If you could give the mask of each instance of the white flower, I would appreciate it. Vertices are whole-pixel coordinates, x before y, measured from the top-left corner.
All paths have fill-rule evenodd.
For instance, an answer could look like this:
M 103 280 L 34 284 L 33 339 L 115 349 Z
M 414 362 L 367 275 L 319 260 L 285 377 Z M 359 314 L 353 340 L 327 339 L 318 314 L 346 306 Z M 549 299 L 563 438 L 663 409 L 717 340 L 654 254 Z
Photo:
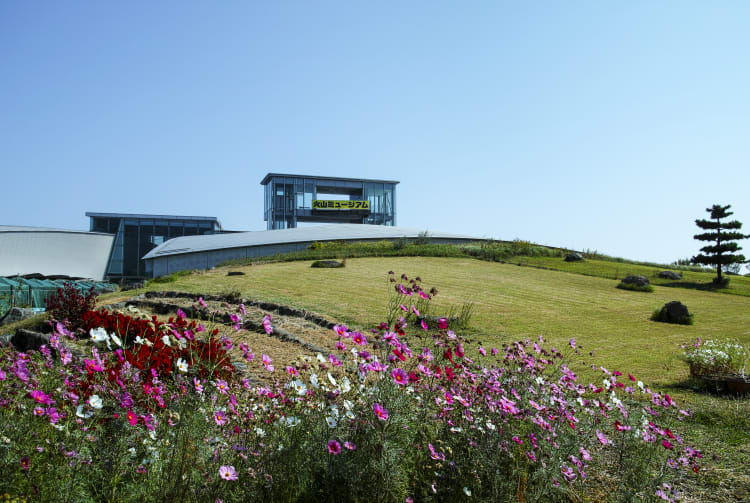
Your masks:
M 110 337 L 114 343 L 118 346 L 122 347 L 122 342 L 120 338 L 116 335 L 113 333 L 114 334 L 110 334 Z
M 85 419 L 91 417 L 92 413 L 92 412 L 87 409 L 84 409 L 84 405 L 82 404 L 77 407 L 76 411 L 76 415 L 81 418 Z
M 292 382 L 292 386 L 295 390 L 298 395 L 300 396 L 304 396 L 307 392 L 307 388 L 305 384 L 299 379 L 296 380 Z
M 465 487 L 464 486 L 463 491 L 468 497 L 471 497 L 472 494 L 469 488 L 468 490 L 468 487 Z
M 317 374 L 313 374 L 315 373 L 311 374 L 309 380 L 311 381 L 310 382 L 314 388 L 319 388 L 319 380 Z
M 353 406 L 353 403 L 349 400 L 345 400 L 344 399 L 343 404 L 346 410 L 351 410 Z
M 286 425 L 289 427 L 293 427 L 300 423 L 300 421 L 297 417 L 293 416 L 290 416 L 286 418 Z
M 103 405 L 102 401 L 98 395 L 91 395 L 88 401 L 89 405 L 93 408 L 98 409 L 102 409 Z
M 334 377 L 329 373 L 328 372 L 327 376 L 330 382 L 333 386 L 337 386 L 337 383 Z
M 325 363 L 326 361 L 326 359 L 321 353 L 317 353 L 316 355 L 317 361 L 321 363 Z
M 171 348 L 171 344 L 170 337 L 167 335 L 166 335 L 162 337 L 162 341 L 166 346 L 170 346 Z
M 182 338 L 177 340 L 177 344 L 180 349 L 185 349 L 187 345 L 187 343 L 186 339 Z
M 188 371 L 188 365 L 186 361 L 181 358 L 178 358 L 176 364 L 177 367 L 179 371 L 183 372 L 183 373 Z
M 644 385 L 642 381 L 638 381 L 637 383 L 637 387 L 641 389 L 642 390 L 644 389 Z
M 265 436 L 265 431 L 262 429 L 258 427 L 255 427 L 254 430 L 257 435 L 262 438 Z
M 104 328 L 100 327 L 94 328 L 93 327 L 90 331 L 91 338 L 93 342 L 97 343 L 102 342 L 109 342 L 109 336 Z
M 331 428 L 335 428 L 337 424 L 337 423 L 336 419 L 330 416 L 326 416 L 326 421 L 330 429 Z
M 345 376 L 342 380 L 341 385 L 341 390 L 344 394 L 345 393 L 349 392 L 351 389 L 351 384 L 348 378 L 348 377 Z
M 352 411 L 349 410 L 345 413 L 345 417 L 351 420 L 355 419 L 356 416 L 355 415 Z

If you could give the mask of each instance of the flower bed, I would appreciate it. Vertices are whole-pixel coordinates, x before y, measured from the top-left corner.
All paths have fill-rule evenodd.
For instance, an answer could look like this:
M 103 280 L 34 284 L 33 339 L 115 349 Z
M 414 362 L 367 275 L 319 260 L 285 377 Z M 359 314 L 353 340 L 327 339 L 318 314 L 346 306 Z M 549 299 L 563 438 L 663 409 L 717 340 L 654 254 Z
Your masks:
M 338 324 L 332 333 L 337 349 L 333 353 L 302 356 L 295 362 L 276 362 L 241 346 L 247 365 L 276 378 L 273 385 L 255 386 L 231 369 L 225 351 L 233 346 L 230 334 L 196 325 L 181 314 L 167 322 L 129 319 L 101 312 L 85 315 L 94 346 L 90 358 L 74 359 L 59 342 L 73 335 L 58 323 L 50 347 L 26 355 L 5 347 L 0 352 L 0 457 L 5 469 L 0 492 L 49 500 L 66 493 L 72 501 L 174 501 L 456 501 L 469 498 L 480 501 L 569 501 L 573 499 L 675 499 L 671 480 L 698 471 L 701 454 L 685 442 L 678 432 L 679 421 L 690 413 L 678 407 L 669 395 L 655 392 L 631 375 L 599 367 L 600 381 L 584 384 L 571 369 L 580 349 L 573 339 L 565 350 L 545 346 L 543 339 L 518 341 L 499 348 L 475 346 L 448 328 L 448 320 L 422 317 L 431 296 L 404 276 L 391 291 L 392 320 L 364 332 Z M 234 327 L 224 330 L 241 330 L 243 310 L 240 304 Z M 267 334 L 274 330 L 268 315 L 262 324 Z

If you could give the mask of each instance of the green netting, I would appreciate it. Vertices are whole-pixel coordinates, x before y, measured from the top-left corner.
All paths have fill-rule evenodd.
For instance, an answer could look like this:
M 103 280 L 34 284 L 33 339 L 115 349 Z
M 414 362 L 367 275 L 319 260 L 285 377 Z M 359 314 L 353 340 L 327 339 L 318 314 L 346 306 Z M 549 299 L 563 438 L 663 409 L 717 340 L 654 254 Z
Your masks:
M 46 299 L 60 288 L 63 288 L 65 283 L 71 283 L 80 291 L 85 294 L 93 287 L 96 293 L 100 293 L 104 290 L 111 288 L 111 284 L 105 282 L 83 281 L 36 279 L 29 279 L 17 277 L 10 278 L 0 277 L 0 317 L 4 315 L 10 307 L 46 308 Z

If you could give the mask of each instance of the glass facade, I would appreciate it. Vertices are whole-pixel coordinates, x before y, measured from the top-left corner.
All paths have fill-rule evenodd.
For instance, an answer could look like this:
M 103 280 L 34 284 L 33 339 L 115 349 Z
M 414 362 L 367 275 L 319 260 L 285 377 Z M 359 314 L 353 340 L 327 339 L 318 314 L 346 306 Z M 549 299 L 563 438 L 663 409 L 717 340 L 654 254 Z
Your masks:
M 354 223 L 396 226 L 396 185 L 400 182 L 392 181 L 277 174 L 269 173 L 261 182 L 264 187 L 264 219 L 267 223 L 267 230 L 294 228 L 301 222 L 336 223 Z M 365 200 L 370 202 L 370 210 L 324 211 L 313 209 L 313 201 L 318 199 L 337 200 Z
M 106 276 L 109 281 L 130 278 L 143 278 L 148 276 L 145 261 L 141 258 L 152 249 L 171 238 L 191 235 L 214 234 L 222 231 L 221 226 L 217 219 L 209 217 L 192 217 L 114 214 L 86 213 L 90 220 L 90 231 L 114 234 L 115 238 L 107 267 Z

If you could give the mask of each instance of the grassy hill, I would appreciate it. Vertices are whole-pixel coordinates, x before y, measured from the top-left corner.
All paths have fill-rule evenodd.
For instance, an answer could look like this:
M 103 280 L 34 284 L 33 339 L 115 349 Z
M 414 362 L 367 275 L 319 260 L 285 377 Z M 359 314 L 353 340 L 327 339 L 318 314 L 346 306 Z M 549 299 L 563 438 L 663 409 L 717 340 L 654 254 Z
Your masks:
M 234 266 L 176 276 L 162 283 L 148 283 L 147 290 L 175 290 L 206 294 L 231 293 L 247 298 L 270 301 L 314 311 L 363 330 L 385 320 L 390 286 L 387 280 L 387 271 L 422 277 L 425 289 L 435 286 L 440 292 L 434 299 L 433 314 L 441 314 L 471 301 L 474 310 L 467 330 L 474 341 L 488 348 L 518 339 L 542 335 L 552 344 L 562 349 L 572 337 L 584 348 L 575 366 L 587 378 L 601 379 L 601 373 L 592 372 L 590 363 L 631 374 L 661 390 L 666 391 L 695 413 L 685 424 L 686 433 L 710 458 L 696 495 L 701 500 L 729 501 L 750 496 L 750 479 L 745 466 L 750 453 L 750 398 L 719 397 L 694 388 L 688 377 L 688 366 L 679 359 L 679 345 L 699 337 L 703 339 L 730 337 L 750 346 L 750 278 L 733 277 L 729 291 L 709 291 L 711 273 L 683 271 L 682 287 L 657 278 L 658 267 L 592 259 L 581 263 L 566 263 L 559 257 L 512 257 L 504 263 L 484 261 L 465 257 L 389 257 L 349 258 L 344 269 L 311 269 L 309 260 Z M 695 316 L 694 326 L 660 324 L 649 319 L 653 311 L 672 299 L 684 302 Z M 653 293 L 634 292 L 615 288 L 626 274 L 644 274 L 656 285 Z M 245 275 L 227 276 L 228 270 L 241 271 Z M 111 300 L 122 293 L 105 296 Z

